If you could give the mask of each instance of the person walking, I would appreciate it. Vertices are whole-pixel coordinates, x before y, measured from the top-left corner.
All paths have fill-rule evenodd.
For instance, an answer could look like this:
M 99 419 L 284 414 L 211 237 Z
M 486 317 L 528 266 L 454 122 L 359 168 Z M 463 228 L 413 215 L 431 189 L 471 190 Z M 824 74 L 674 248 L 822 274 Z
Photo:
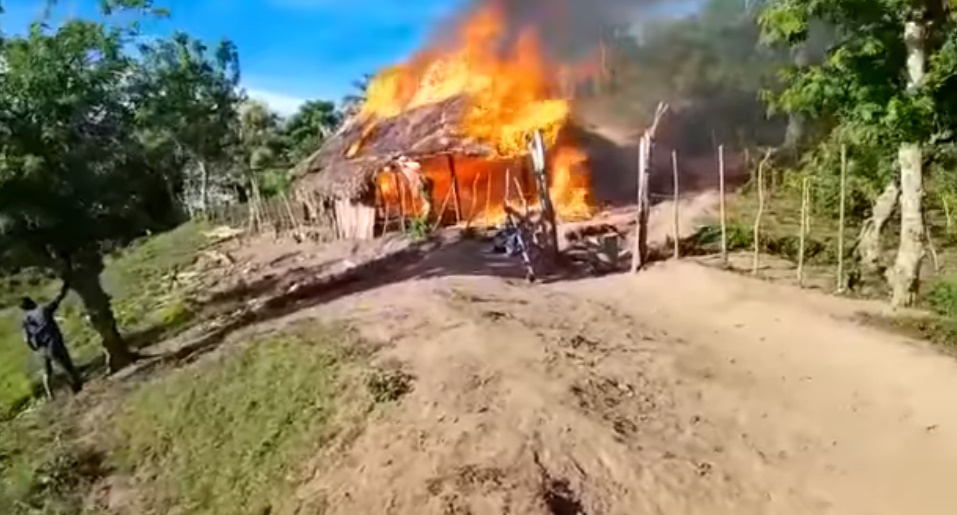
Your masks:
M 65 280 L 62 287 L 56 298 L 46 305 L 38 306 L 34 300 L 28 297 L 22 297 L 20 307 L 24 311 L 23 328 L 26 342 L 31 349 L 43 362 L 43 384 L 48 398 L 53 398 L 51 383 L 54 363 L 67 374 L 72 389 L 75 394 L 82 390 L 82 378 L 73 363 L 54 315 L 61 302 L 67 294 L 69 289 L 69 283 Z

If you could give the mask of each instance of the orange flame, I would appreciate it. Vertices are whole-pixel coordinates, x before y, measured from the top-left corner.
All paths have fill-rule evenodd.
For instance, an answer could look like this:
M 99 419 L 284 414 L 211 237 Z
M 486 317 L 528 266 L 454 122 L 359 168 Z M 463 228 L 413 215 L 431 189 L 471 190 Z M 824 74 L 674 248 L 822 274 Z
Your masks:
M 384 70 L 370 82 L 360 114 L 371 127 L 379 120 L 395 116 L 413 108 L 438 102 L 462 95 L 468 98 L 469 106 L 459 128 L 463 136 L 485 143 L 494 150 L 496 156 L 483 162 L 456 156 L 454 164 L 459 185 L 459 204 L 478 204 L 479 210 L 500 213 L 507 192 L 517 195 L 512 184 L 506 185 L 505 170 L 514 165 L 514 158 L 528 157 L 527 136 L 535 130 L 541 130 L 551 155 L 550 184 L 553 201 L 559 216 L 567 218 L 587 215 L 590 185 L 585 167 L 586 155 L 574 146 L 556 146 L 560 129 L 567 124 L 570 114 L 570 102 L 562 94 L 560 67 L 550 65 L 541 50 L 537 33 L 530 29 L 522 31 L 506 49 L 501 45 L 508 38 L 506 21 L 500 1 L 491 1 L 464 20 L 459 27 L 457 40 L 450 49 L 442 51 L 432 48 L 420 52 L 407 62 Z M 451 180 L 444 159 L 433 163 L 423 163 L 423 172 L 434 180 L 435 209 L 439 210 L 451 187 Z M 400 192 L 393 179 L 383 177 L 379 180 L 380 194 L 391 199 Z M 525 183 L 530 191 L 522 191 L 526 198 L 533 199 L 535 192 L 525 174 Z M 522 176 L 516 168 L 511 175 L 517 178 Z M 349 151 L 355 154 L 362 141 Z

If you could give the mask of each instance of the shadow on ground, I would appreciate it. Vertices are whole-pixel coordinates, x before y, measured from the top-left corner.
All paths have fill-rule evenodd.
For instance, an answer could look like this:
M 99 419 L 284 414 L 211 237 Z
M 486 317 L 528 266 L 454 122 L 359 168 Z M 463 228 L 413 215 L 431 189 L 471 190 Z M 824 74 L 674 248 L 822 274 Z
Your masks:
M 163 350 L 149 354 L 150 348 L 143 349 L 145 359 L 117 375 L 124 376 L 147 373 L 158 368 L 184 365 L 217 348 L 230 334 L 247 327 L 277 319 L 296 312 L 346 296 L 401 282 L 451 276 L 495 276 L 513 284 L 535 286 L 526 282 L 526 272 L 521 259 L 491 252 L 491 242 L 485 239 L 454 236 L 447 233 L 426 242 L 415 244 L 376 259 L 339 270 L 334 262 L 325 262 L 314 266 L 295 268 L 284 274 L 267 276 L 250 283 L 242 283 L 231 289 L 217 293 L 197 309 L 204 313 L 196 324 L 175 337 L 176 343 Z M 588 262 L 589 249 L 579 246 L 575 252 L 564 253 L 558 266 L 538 267 L 536 284 L 575 280 L 626 269 L 631 258 L 624 252 L 618 263 L 602 268 Z

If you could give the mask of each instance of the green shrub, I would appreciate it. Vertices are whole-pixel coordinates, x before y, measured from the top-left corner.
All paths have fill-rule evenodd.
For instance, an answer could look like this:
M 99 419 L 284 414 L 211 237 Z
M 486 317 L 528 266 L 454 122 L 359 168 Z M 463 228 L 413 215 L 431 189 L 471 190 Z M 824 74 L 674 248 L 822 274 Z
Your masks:
M 952 318 L 957 318 L 957 282 L 946 280 L 942 280 L 934 283 L 927 295 L 927 300 L 933 310 L 940 315 Z
M 419 241 L 428 239 L 431 233 L 431 225 L 425 217 L 418 217 L 411 220 L 407 230 L 408 234 L 415 240 Z

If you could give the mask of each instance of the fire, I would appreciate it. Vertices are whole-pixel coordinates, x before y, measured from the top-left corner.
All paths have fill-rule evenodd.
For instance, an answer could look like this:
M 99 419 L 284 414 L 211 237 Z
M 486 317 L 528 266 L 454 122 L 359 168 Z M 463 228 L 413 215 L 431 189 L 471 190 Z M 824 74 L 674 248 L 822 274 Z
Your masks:
M 366 119 L 368 133 L 378 120 L 395 116 L 411 109 L 465 94 L 470 105 L 459 129 L 463 135 L 485 143 L 495 151 L 495 157 L 480 162 L 456 156 L 454 164 L 459 185 L 459 201 L 465 205 L 479 204 L 481 211 L 500 212 L 506 194 L 522 195 L 529 200 L 534 197 L 534 179 L 529 180 L 530 172 L 520 170 L 514 165 L 518 158 L 528 158 L 527 136 L 535 130 L 541 130 L 551 156 L 550 174 L 553 203 L 559 216 L 565 218 L 585 216 L 589 213 L 588 196 L 590 190 L 583 152 L 567 143 L 558 144 L 558 132 L 567 124 L 570 114 L 570 100 L 564 96 L 559 65 L 551 66 L 540 48 L 538 34 L 532 29 L 525 30 L 513 38 L 507 32 L 507 24 L 500 1 L 492 0 L 464 20 L 458 28 L 456 41 L 450 46 L 427 48 L 405 63 L 386 69 L 370 82 L 360 115 Z M 440 207 L 451 187 L 447 163 L 422 163 L 424 172 L 435 182 L 436 209 Z M 388 198 L 400 193 L 393 180 L 382 174 L 379 182 L 381 194 Z M 473 189 L 493 198 L 476 199 Z M 362 144 L 361 139 L 349 152 L 355 154 Z M 524 188 L 512 184 L 517 179 Z

